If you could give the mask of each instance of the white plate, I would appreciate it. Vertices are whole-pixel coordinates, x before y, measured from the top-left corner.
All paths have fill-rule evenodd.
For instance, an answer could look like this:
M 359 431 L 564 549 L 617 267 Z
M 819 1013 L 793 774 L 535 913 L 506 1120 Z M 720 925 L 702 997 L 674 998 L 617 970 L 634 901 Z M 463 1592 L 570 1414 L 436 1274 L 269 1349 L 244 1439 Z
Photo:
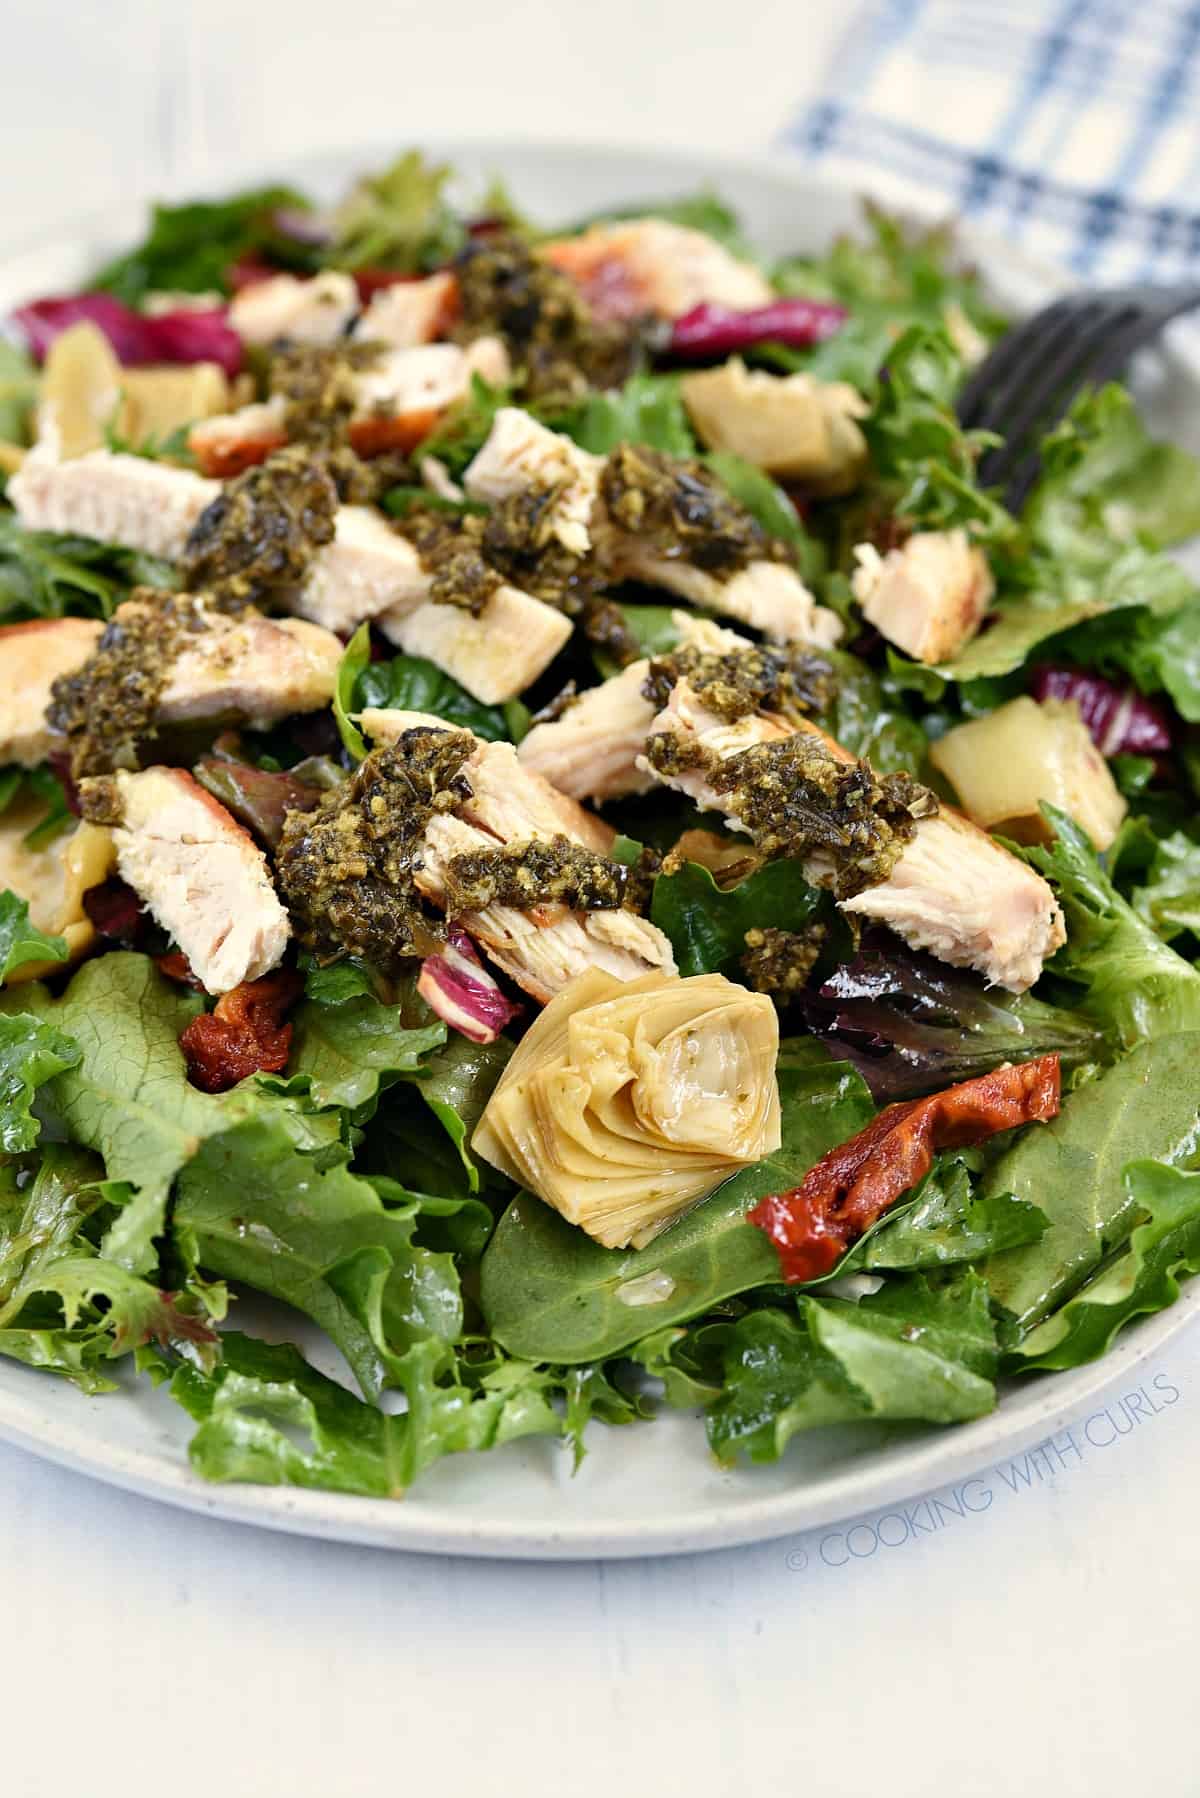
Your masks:
M 1199 1282 L 1168 1311 L 1128 1330 L 1106 1359 L 1070 1374 L 1030 1380 L 1006 1391 L 990 1417 L 946 1430 L 849 1426 L 801 1437 L 776 1466 L 723 1472 L 708 1455 L 700 1418 L 667 1412 L 651 1424 L 611 1431 L 594 1425 L 583 1470 L 573 1478 L 563 1445 L 533 1438 L 482 1456 L 457 1456 L 440 1463 L 400 1502 L 251 1486 L 213 1486 L 192 1475 L 185 1455 L 191 1420 L 163 1394 L 138 1381 L 119 1394 L 95 1399 L 11 1362 L 0 1362 L 0 1438 L 98 1478 L 186 1508 L 273 1528 L 410 1550 L 535 1559 L 632 1556 L 722 1547 L 810 1529 L 949 1484 L 995 1459 L 1054 1435 L 1106 1388 L 1124 1383 L 1192 1321 L 1200 1302 Z M 428 146 L 460 168 L 467 196 L 498 171 L 534 217 L 566 220 L 606 206 L 664 197 L 711 182 L 740 209 L 753 240 L 772 253 L 823 247 L 836 232 L 854 226 L 858 202 L 791 165 L 595 146 L 446 141 Z M 81 226 L 70 238 L 11 256 L 0 270 L 0 313 L 25 298 L 74 288 L 105 255 L 137 239 L 145 212 L 139 203 L 120 216 Z M 1142 398 L 1155 428 L 1196 448 L 1200 363 L 1181 336 L 1171 352 L 1146 363 Z M 1059 281 L 1014 251 L 970 240 L 998 295 L 1017 305 L 1037 304 Z M 333 156 L 281 173 L 318 194 L 333 194 L 353 172 L 385 160 L 387 148 Z M 328 1373 L 336 1370 L 328 1345 L 282 1311 L 238 1306 L 241 1325 L 298 1342 Z M 239 166 L 208 179 L 205 192 L 281 174 Z

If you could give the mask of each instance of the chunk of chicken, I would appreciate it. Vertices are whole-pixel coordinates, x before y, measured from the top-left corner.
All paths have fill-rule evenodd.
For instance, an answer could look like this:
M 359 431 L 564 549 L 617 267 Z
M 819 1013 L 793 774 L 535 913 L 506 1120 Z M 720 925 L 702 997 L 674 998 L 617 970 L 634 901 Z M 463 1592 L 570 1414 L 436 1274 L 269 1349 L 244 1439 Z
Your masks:
M 394 349 L 405 349 L 430 342 L 442 336 L 454 321 L 458 308 L 458 281 L 451 272 L 441 272 L 420 280 L 399 282 L 377 291 L 357 321 L 354 334 L 358 339 L 383 343 Z
M 428 596 L 430 580 L 413 545 L 391 528 L 381 514 L 366 506 L 340 506 L 336 515 L 334 539 L 317 553 L 300 588 L 288 596 L 289 610 L 338 634 L 348 635 L 362 622 L 390 608 L 412 610 Z
M 477 617 L 464 608 L 428 601 L 409 611 L 401 606 L 383 613 L 377 621 L 384 635 L 406 654 L 425 657 L 461 684 L 473 697 L 486 704 L 500 704 L 521 694 L 544 671 L 572 635 L 572 622 L 560 611 L 507 584 L 494 591 Z
M 827 383 L 801 371 L 786 376 L 748 368 L 739 357 L 718 366 L 685 375 L 680 382 L 681 394 L 694 427 L 708 449 L 732 452 L 777 477 L 794 479 L 823 494 L 847 493 L 861 477 L 867 458 L 867 444 L 856 421 L 868 413 L 867 403 L 853 387 L 843 382 Z
M 64 618 L 32 621 L 0 627 L 0 763 L 30 768 L 46 761 L 56 741 L 44 718 L 54 680 L 75 673 L 92 654 L 105 627 L 97 620 Z
M 83 893 L 107 879 L 115 857 L 110 831 L 104 827 L 84 822 L 39 847 L 30 847 L 25 837 L 45 817 L 46 803 L 31 792 L 22 792 L 0 816 L 0 890 L 7 889 L 28 903 L 31 924 L 46 933 L 66 939 L 69 961 L 76 961 L 93 945 L 95 930 L 83 907 Z M 25 963 L 8 977 L 7 984 L 23 983 L 62 968 L 63 962 Z
M 137 773 L 120 772 L 112 777 L 122 822 L 113 829 L 118 871 L 184 953 L 206 991 L 219 995 L 278 966 L 290 937 L 289 921 L 272 885 L 265 857 L 245 829 L 184 770 L 153 766 Z
M 650 658 L 640 658 L 606 681 L 581 693 L 558 718 L 531 728 L 517 750 L 521 764 L 576 799 L 605 800 L 646 791 L 655 784 L 653 777 L 637 765 L 658 708 L 642 692 L 650 667 Z M 721 653 L 747 646 L 745 637 L 679 610 L 673 616 L 681 644 L 694 646 L 710 653 Z
M 526 911 L 496 904 L 460 919 L 464 929 L 521 988 L 543 1004 L 585 968 L 598 967 L 620 979 L 632 979 L 652 969 L 676 972 L 669 941 L 654 925 L 630 912 L 576 912 L 551 902 Z M 511 745 L 481 742 L 462 768 L 473 793 L 453 814 L 437 814 L 426 829 L 418 888 L 432 904 L 445 904 L 446 866 L 453 856 L 559 834 L 603 854 L 610 850 L 614 835 L 610 827 L 521 766 Z M 363 713 L 362 726 L 373 741 L 389 743 L 414 726 L 449 728 L 444 721 L 417 713 L 370 709 Z
M 773 297 L 771 287 L 759 270 L 735 257 L 705 233 L 653 217 L 594 226 L 580 236 L 553 240 L 542 247 L 541 254 L 578 284 L 598 318 L 633 318 L 648 312 L 673 319 L 706 302 L 738 309 L 749 309 L 765 304 Z
M 828 649 L 842 637 L 842 623 L 834 612 L 819 605 L 794 568 L 785 562 L 754 561 L 724 582 L 703 569 L 679 560 L 658 556 L 633 537 L 622 537 L 616 548 L 614 572 L 625 578 L 637 579 L 726 616 L 732 617 L 772 638 Z
M 281 395 L 259 402 L 197 422 L 187 435 L 187 446 L 203 474 L 221 480 L 229 479 L 264 460 L 287 443 L 285 419 L 286 404 Z
M 343 645 L 333 633 L 302 619 L 270 619 L 253 612 L 234 618 L 210 612 L 206 631 L 186 637 L 158 701 L 158 721 L 173 724 L 235 716 L 254 729 L 264 729 L 289 715 L 321 709 L 331 702 Z M 127 602 L 117 616 L 132 608 Z
M 28 528 L 73 533 L 124 545 L 170 560 L 178 559 L 199 516 L 221 491 L 219 483 L 170 465 L 141 457 L 100 449 L 62 462 L 40 451 L 27 455 L 19 473 L 10 480 L 7 492 L 22 524 Z
M 579 448 L 566 435 L 548 429 L 519 408 L 507 407 L 497 411 L 489 436 L 465 472 L 464 484 L 469 497 L 493 505 L 526 490 L 557 489 L 552 511 L 552 533 L 565 550 L 582 557 L 591 549 L 590 523 L 605 459 Z
M 1044 961 L 1066 938 L 1062 913 L 1047 882 L 950 807 L 941 806 L 937 815 L 920 820 L 888 879 L 841 903 L 844 912 L 885 923 L 913 947 L 929 950 L 945 962 L 978 970 L 987 980 L 1017 992 L 1027 989 L 1040 975 Z M 651 728 L 693 736 L 724 760 L 756 743 L 777 740 L 791 733 L 786 720 L 761 713 L 729 725 L 704 708 L 685 680 L 676 684 L 668 704 Z M 698 772 L 688 772 L 665 783 L 687 793 L 702 807 L 723 811 L 724 803 Z M 799 726 L 814 732 L 844 760 L 854 759 L 814 726 Z M 742 828 L 736 816 L 726 815 L 726 826 L 735 831 Z
M 229 306 L 228 321 L 244 343 L 261 348 L 282 342 L 300 345 L 329 345 L 341 338 L 359 311 L 358 291 L 353 277 L 342 271 L 329 270 L 308 278 L 282 274 L 250 285 L 234 296 Z
M 884 557 L 870 544 L 858 545 L 854 552 L 858 565 L 851 582 L 853 592 L 867 619 L 883 636 L 913 658 L 932 665 L 950 660 L 976 635 L 995 590 L 986 557 L 961 528 L 943 532 L 919 532 Z

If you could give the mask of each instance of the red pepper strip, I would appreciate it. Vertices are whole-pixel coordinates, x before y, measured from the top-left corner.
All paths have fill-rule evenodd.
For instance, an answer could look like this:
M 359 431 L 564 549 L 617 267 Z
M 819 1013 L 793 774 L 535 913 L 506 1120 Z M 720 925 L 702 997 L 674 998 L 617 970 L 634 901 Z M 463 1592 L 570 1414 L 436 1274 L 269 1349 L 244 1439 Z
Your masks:
M 925 1177 L 936 1151 L 979 1143 L 995 1133 L 1057 1116 L 1060 1106 L 1060 1057 L 1053 1053 L 1019 1065 L 1010 1065 L 928 1096 L 889 1106 L 852 1139 L 827 1153 L 795 1189 L 763 1198 L 747 1218 L 767 1235 L 779 1253 L 783 1279 L 789 1283 L 807 1283 L 831 1271 L 841 1256 L 898 1198 Z
M 303 983 L 298 973 L 281 970 L 241 985 L 220 997 L 212 1013 L 201 1013 L 186 1026 L 179 1039 L 192 1084 L 209 1093 L 223 1092 L 255 1072 L 282 1072 L 287 1066 L 293 1026 L 283 1021 L 284 1014 L 301 994 Z
M 698 305 L 674 321 L 669 342 L 670 354 L 684 359 L 706 359 L 720 357 L 770 341 L 796 348 L 810 347 L 836 334 L 848 316 L 844 307 L 800 298 L 787 298 L 742 312 L 708 302 Z

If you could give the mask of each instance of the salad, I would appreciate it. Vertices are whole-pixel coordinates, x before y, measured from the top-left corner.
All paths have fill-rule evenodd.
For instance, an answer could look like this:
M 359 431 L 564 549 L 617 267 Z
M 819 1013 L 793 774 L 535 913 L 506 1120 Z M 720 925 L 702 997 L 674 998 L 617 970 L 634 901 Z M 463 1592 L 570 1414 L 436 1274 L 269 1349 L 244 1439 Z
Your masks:
M 531 222 L 499 184 L 468 208 L 449 204 L 449 172 L 410 152 L 324 208 L 283 186 L 154 211 L 145 239 L 71 294 L 37 296 L 11 315 L 0 370 L 0 1353 L 99 1394 L 140 1379 L 164 1385 L 195 1421 L 190 1459 L 202 1475 L 399 1497 L 439 1457 L 543 1432 L 582 1452 L 589 1421 L 649 1429 L 665 1405 L 697 1411 L 718 1458 L 775 1459 L 798 1432 L 846 1421 L 960 1423 L 990 1411 L 1002 1385 L 1100 1357 L 1129 1320 L 1169 1305 L 1200 1262 L 1200 591 L 1166 549 L 1200 530 L 1200 466 L 1147 434 L 1123 386 L 1087 393 L 1044 442 L 1041 478 L 1019 518 L 976 478 L 984 439 L 959 428 L 954 394 L 1005 326 L 948 237 L 869 211 L 861 235 L 768 266 L 712 192 L 584 220 Z M 301 1313 L 340 1351 L 343 1378 L 326 1378 L 286 1338 Z M 237 1326 L 247 1291 L 290 1307 L 268 1341 Z

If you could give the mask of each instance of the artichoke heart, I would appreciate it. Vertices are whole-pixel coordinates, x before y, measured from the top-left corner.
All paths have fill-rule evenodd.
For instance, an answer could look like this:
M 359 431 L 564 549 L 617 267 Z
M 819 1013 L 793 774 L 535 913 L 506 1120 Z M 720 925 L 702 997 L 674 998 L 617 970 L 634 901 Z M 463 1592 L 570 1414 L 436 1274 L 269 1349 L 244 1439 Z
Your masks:
M 775 1072 L 778 1043 L 777 1015 L 771 1001 L 715 974 L 683 978 L 655 972 L 625 983 L 595 968 L 580 975 L 551 1001 L 524 1037 L 488 1103 L 472 1141 L 474 1150 L 607 1247 L 642 1247 L 737 1169 L 779 1148 L 780 1111 Z

